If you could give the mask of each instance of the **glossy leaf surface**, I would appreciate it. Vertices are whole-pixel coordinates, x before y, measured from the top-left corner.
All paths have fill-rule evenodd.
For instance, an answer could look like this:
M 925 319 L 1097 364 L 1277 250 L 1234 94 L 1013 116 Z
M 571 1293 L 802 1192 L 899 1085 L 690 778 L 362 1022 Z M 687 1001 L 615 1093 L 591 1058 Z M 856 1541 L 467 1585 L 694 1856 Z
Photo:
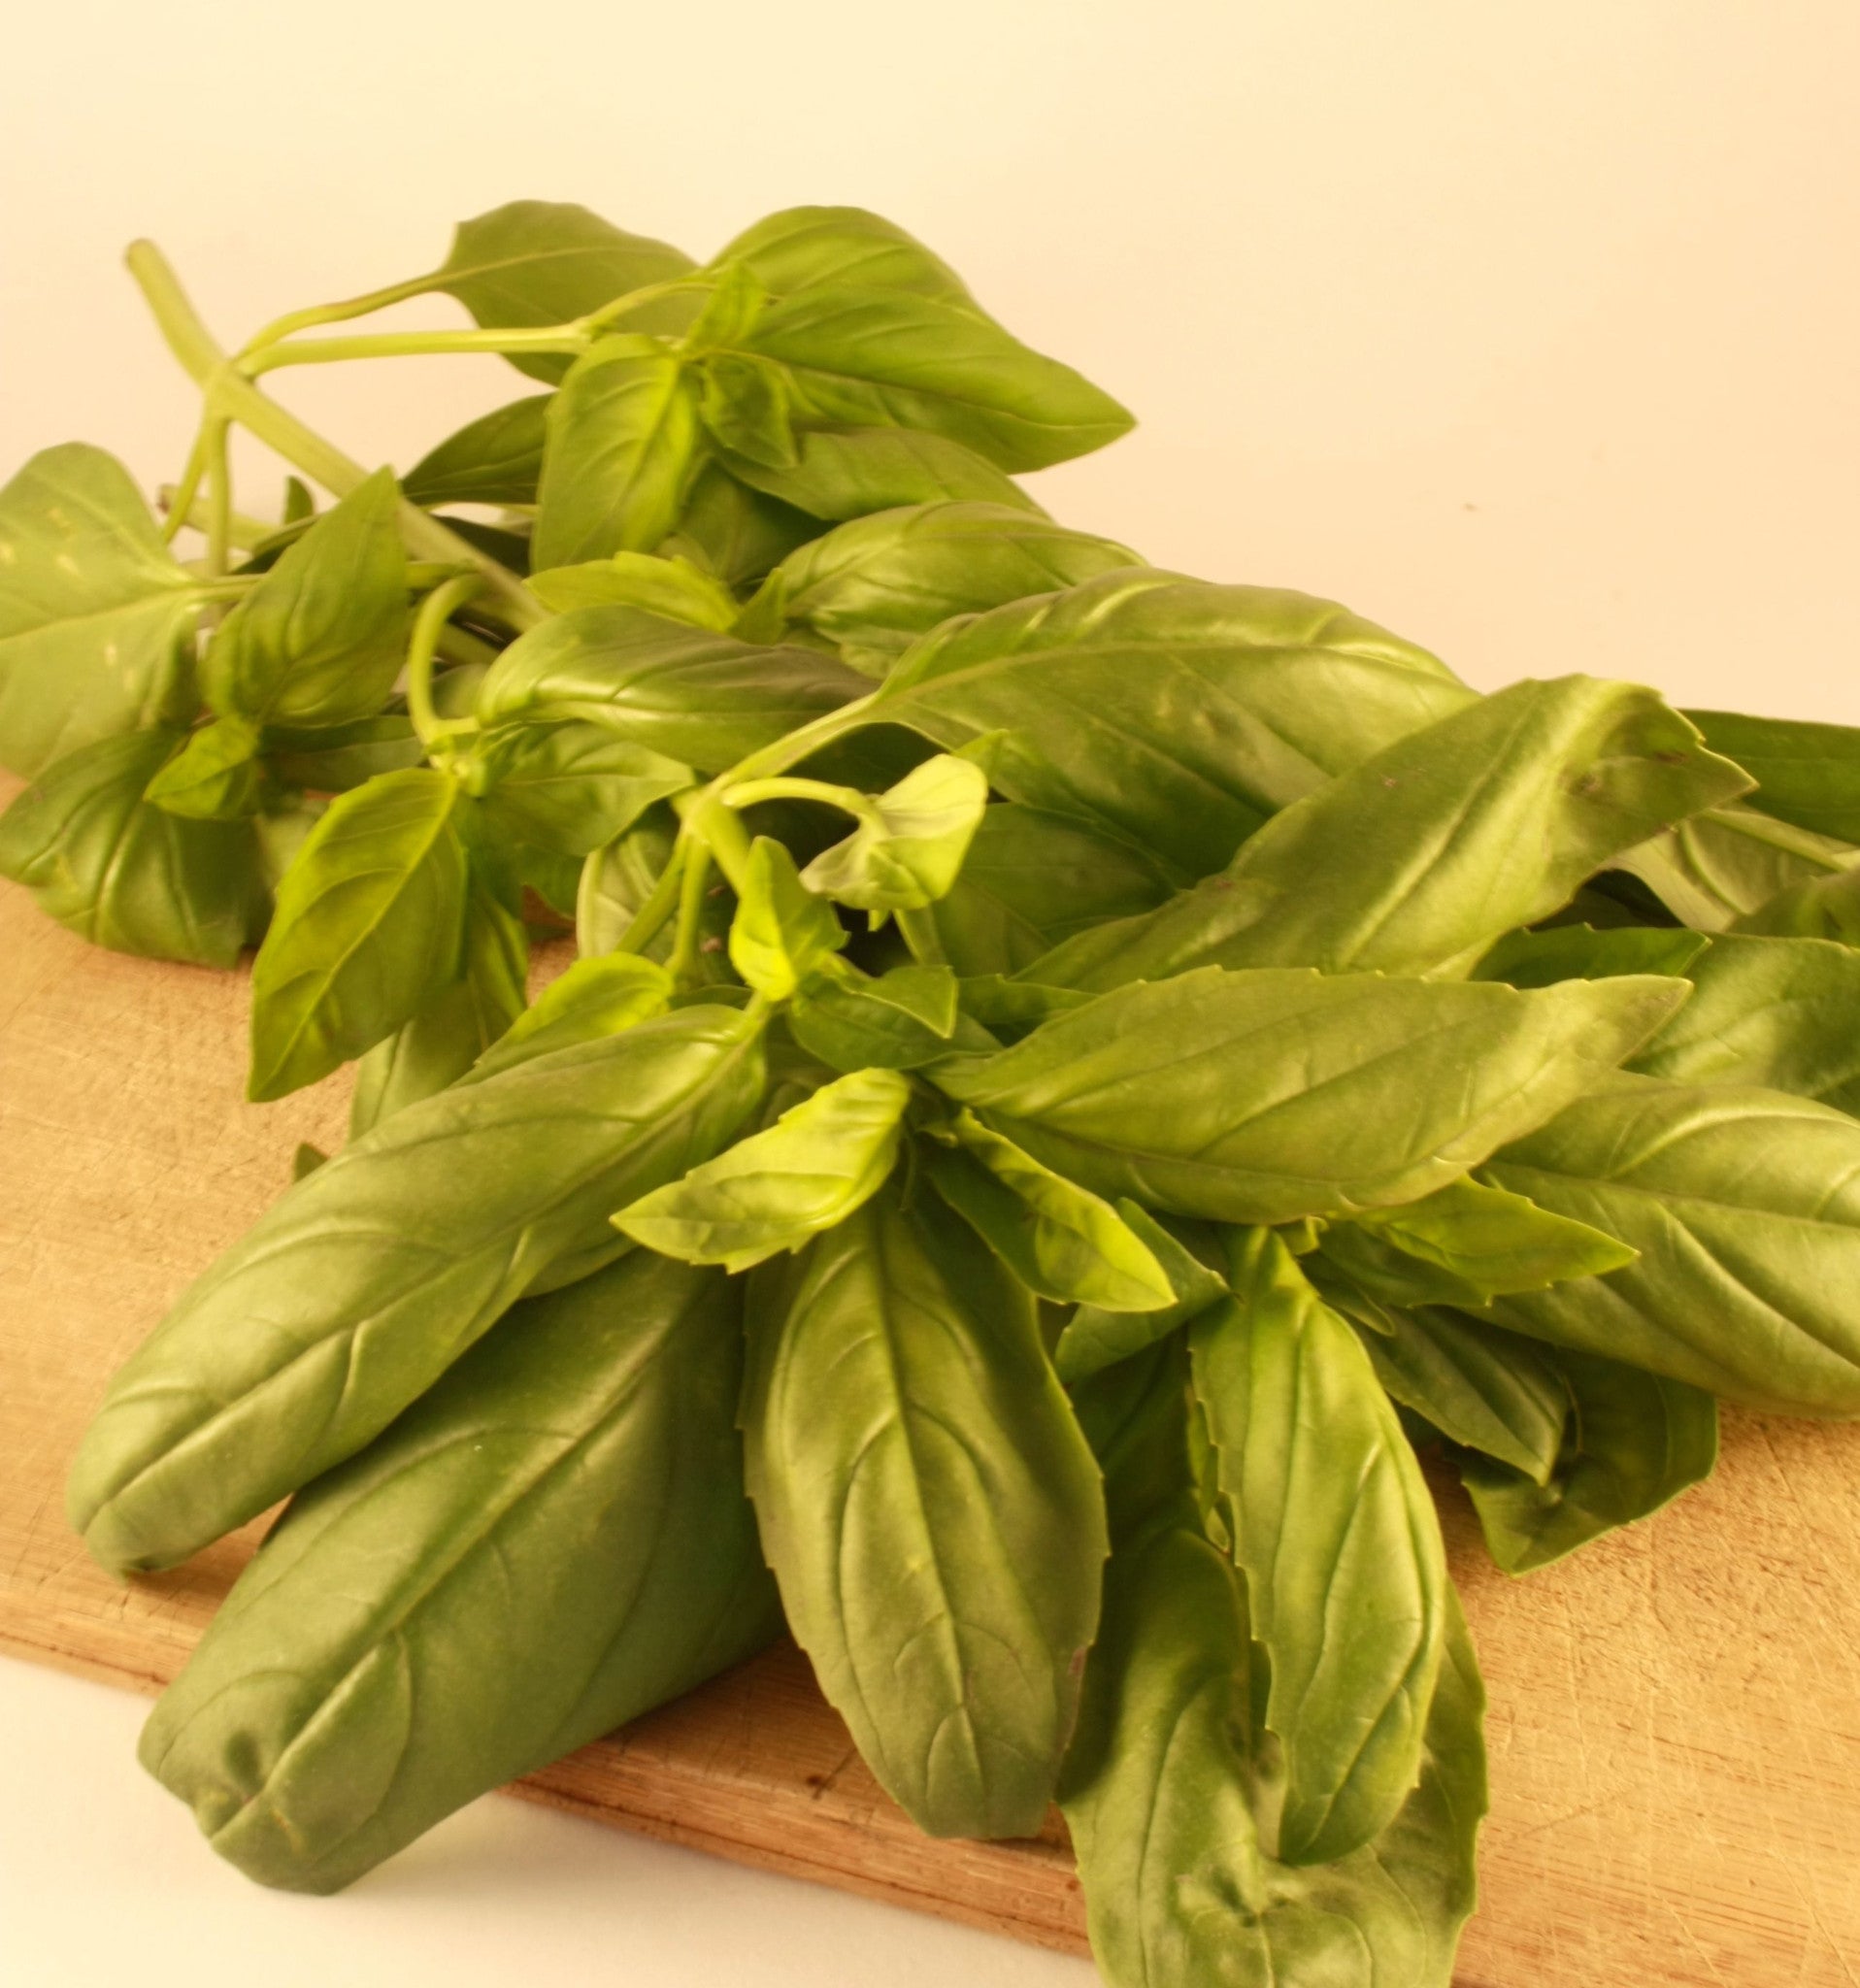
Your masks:
M 944 896 L 953 884 L 985 807 L 988 788 L 987 775 L 971 762 L 945 753 L 925 762 L 877 798 L 851 836 L 817 855 L 801 875 L 808 888 L 851 907 L 876 911 L 919 909 Z
M 488 819 L 512 839 L 565 855 L 583 856 L 623 833 L 656 801 L 696 784 L 690 767 L 585 718 L 550 722 L 510 724 L 483 735 L 477 750 L 486 785 L 482 805 Z
M 887 510 L 947 500 L 981 502 L 1044 515 L 1039 505 L 991 461 L 957 443 L 937 435 L 894 427 L 814 428 L 796 436 L 796 460 L 779 467 L 733 457 L 727 466 L 737 479 L 818 519 L 846 520 Z
M 685 560 L 639 552 L 619 552 L 608 558 L 532 573 L 529 587 L 552 612 L 563 613 L 579 607 L 615 605 L 638 607 L 669 619 L 721 631 L 730 630 L 739 613 L 738 604 L 724 585 Z
M 1144 1242 L 1171 1284 L 1171 1302 L 1161 1309 L 1138 1312 L 1113 1310 L 1091 1303 L 1079 1305 L 1064 1327 L 1052 1353 L 1056 1373 L 1069 1384 L 1083 1380 L 1105 1368 L 1130 1358 L 1208 1309 L 1230 1292 L 1223 1271 L 1211 1266 L 1222 1260 L 1217 1230 L 1195 1228 L 1199 1253 L 1135 1201 L 1123 1200 L 1116 1209 L 1126 1226 Z
M 846 945 L 847 935 L 826 901 L 804 887 L 787 846 L 771 838 L 758 836 L 751 845 L 747 875 L 729 934 L 729 957 L 747 985 L 770 1000 L 785 1002 L 810 976 Z
M 1469 976 L 1476 979 L 1497 979 L 1523 988 L 1544 986 L 1567 978 L 1598 978 L 1629 974 L 1662 974 L 1679 977 L 1706 947 L 1706 937 L 1688 930 L 1627 926 L 1597 930 L 1584 923 L 1507 934 L 1482 955 Z
M 1775 819 L 1750 806 L 1713 808 L 1619 858 L 1619 867 L 1642 879 L 1681 923 L 1709 933 L 1726 930 L 1756 914 L 1781 893 L 1843 876 L 1860 855 L 1853 847 Z
M 816 973 L 799 986 L 787 1015 L 789 1029 L 802 1046 L 836 1070 L 850 1071 L 868 1068 L 917 1069 L 950 1052 L 959 1024 L 956 983 L 947 967 L 903 966 L 874 977 L 842 964 Z
M 546 418 L 550 395 L 531 395 L 475 419 L 429 450 L 401 480 L 407 500 L 423 507 L 445 504 L 527 505 L 536 503 L 545 444 Z
M 673 992 L 672 977 L 659 965 L 634 954 L 611 953 L 579 959 L 546 987 L 479 1057 L 468 1080 L 478 1082 L 515 1064 L 569 1046 L 620 1033 L 665 1011 Z
M 1759 782 L 1747 804 L 1797 827 L 1860 845 L 1860 729 L 1848 726 L 1707 711 L 1687 712 L 1712 749 L 1738 762 Z

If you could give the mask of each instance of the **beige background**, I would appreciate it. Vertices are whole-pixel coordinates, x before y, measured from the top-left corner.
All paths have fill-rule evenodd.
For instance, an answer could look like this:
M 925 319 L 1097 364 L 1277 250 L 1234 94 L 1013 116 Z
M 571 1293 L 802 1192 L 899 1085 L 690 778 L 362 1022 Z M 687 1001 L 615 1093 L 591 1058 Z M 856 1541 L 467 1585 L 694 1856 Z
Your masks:
M 922 234 L 1012 327 L 1119 393 L 1144 425 L 1113 451 L 1043 478 L 1042 496 L 1067 520 L 1123 536 L 1160 564 L 1324 591 L 1435 647 L 1478 684 L 1577 669 L 1643 678 L 1682 699 L 1860 721 L 1855 536 L 1860 522 L 1860 11 L 1848 0 L 939 0 L 931 7 L 714 0 L 702 7 L 327 0 L 295 6 L 57 0 L 10 24 L 0 81 L 0 474 L 34 447 L 78 435 L 116 448 L 149 480 L 174 475 L 194 412 L 116 260 L 135 233 L 162 241 L 216 326 L 233 336 L 282 309 L 401 278 L 440 259 L 450 220 L 521 194 L 577 199 L 703 255 L 767 209 L 808 199 L 870 204 Z M 496 1804 L 471 1813 L 396 1879 L 334 1908 L 265 1898 L 218 1872 L 128 1761 L 139 1704 L 0 1665 L 0 1977 L 22 1988 L 135 1979 L 266 1982 L 403 1980 L 443 1965 L 454 1988 L 512 1979 L 530 1953 L 569 1979 L 618 1969 L 632 1981 L 1055 1983 L 1088 1978 L 1076 1966 Z M 351 451 L 404 465 L 458 419 L 524 389 L 495 362 L 421 361 L 293 377 L 285 396 Z M 269 468 L 241 493 L 250 509 L 276 502 Z

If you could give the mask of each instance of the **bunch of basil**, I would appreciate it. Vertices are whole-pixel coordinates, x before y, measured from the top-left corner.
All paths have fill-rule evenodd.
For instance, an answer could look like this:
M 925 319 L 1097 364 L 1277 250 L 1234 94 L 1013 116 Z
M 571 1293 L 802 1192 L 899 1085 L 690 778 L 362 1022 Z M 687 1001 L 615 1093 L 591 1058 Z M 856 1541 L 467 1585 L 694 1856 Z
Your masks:
M 0 495 L 0 755 L 33 781 L 0 822 L 0 869 L 100 944 L 225 966 L 253 942 L 251 1096 L 274 1099 L 360 1058 L 349 1144 L 301 1176 L 116 1375 L 73 1468 L 72 1519 L 112 1570 L 168 1567 L 287 1496 L 292 1502 L 147 1728 L 143 1758 L 253 1877 L 310 1891 L 343 1886 L 458 1805 L 681 1691 L 790 1628 L 880 1782 L 931 1833 L 1014 1838 L 1064 1806 L 1105 1976 L 1117 1984 L 1447 1982 L 1485 1797 L 1479 1686 L 1416 1450 L 1458 1471 L 1500 1565 L 1521 1574 L 1650 1511 L 1712 1467 L 1718 1397 L 1792 1414 L 1860 1415 L 1860 736 L 1837 728 L 1673 712 L 1650 690 L 1574 676 L 1477 697 L 1429 654 L 1324 601 L 1152 571 L 1126 547 L 1053 523 L 1011 479 L 1123 433 L 1119 407 L 995 324 L 943 262 L 875 215 L 827 208 L 777 214 L 702 266 L 578 209 L 519 203 L 466 224 L 436 273 L 284 319 L 225 354 L 148 244 L 129 259 L 205 410 L 163 529 L 112 458 L 77 445 L 40 455 Z M 541 382 L 395 477 L 349 461 L 258 386 L 287 363 L 488 349 Z M 233 508 L 226 436 L 245 426 L 341 500 L 322 512 L 293 480 L 282 527 Z M 429 290 L 462 301 L 476 330 L 306 336 Z M 526 1005 L 530 932 L 573 924 L 579 962 Z

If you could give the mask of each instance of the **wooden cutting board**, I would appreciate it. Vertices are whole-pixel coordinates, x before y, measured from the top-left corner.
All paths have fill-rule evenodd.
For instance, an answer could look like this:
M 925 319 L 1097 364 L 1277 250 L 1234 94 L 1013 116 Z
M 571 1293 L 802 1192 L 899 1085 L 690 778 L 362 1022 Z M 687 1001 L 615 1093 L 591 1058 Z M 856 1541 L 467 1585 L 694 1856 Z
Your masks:
M 1461 1988 L 1853 1988 L 1860 1980 L 1860 1430 L 1730 1416 L 1718 1475 L 1656 1519 L 1524 1582 L 1509 1582 L 1484 1560 L 1464 1500 L 1442 1487 L 1446 1535 L 1489 1686 L 1493 1809 L 1482 1842 L 1483 1903 L 1462 1948 Z M 339 1143 L 347 1099 L 336 1082 L 267 1108 L 242 1104 L 246 998 L 244 977 L 130 960 L 90 948 L 43 918 L 21 891 L 0 885 L 0 1649 L 151 1692 L 173 1675 L 257 1539 L 254 1527 L 168 1574 L 118 1586 L 90 1564 L 61 1517 L 63 1466 L 107 1376 L 188 1281 L 282 1189 L 297 1142 Z M 650 1834 L 1057 1947 L 1082 1951 L 1082 1906 L 1061 1827 L 1035 1842 L 1006 1846 L 925 1840 L 878 1789 L 795 1651 L 784 1647 L 518 1785 L 514 1792 Z

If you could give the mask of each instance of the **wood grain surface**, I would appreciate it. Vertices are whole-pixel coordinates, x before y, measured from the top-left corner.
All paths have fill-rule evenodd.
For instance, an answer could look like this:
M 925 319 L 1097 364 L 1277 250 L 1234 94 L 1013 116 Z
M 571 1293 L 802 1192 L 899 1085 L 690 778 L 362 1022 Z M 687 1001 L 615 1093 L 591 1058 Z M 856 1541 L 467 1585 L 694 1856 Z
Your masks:
M 1462 1948 L 1462 1988 L 1853 1988 L 1860 1982 L 1860 1429 L 1729 1416 L 1718 1475 L 1656 1519 L 1520 1583 L 1486 1563 L 1462 1498 L 1440 1487 L 1449 1545 L 1489 1684 L 1493 1806 L 1482 1845 L 1482 1905 Z M 89 1563 L 61 1516 L 63 1466 L 107 1376 L 183 1288 L 282 1188 L 296 1142 L 338 1143 L 346 1105 L 339 1082 L 266 1108 L 242 1103 L 246 1005 L 244 977 L 130 960 L 90 948 L 43 918 L 19 890 L 0 885 L 0 1648 L 151 1692 L 173 1675 L 258 1536 L 252 1527 L 171 1574 L 119 1586 Z M 1061 1828 L 1027 1845 L 927 1841 L 878 1790 L 796 1650 L 783 1647 L 522 1783 L 513 1791 L 637 1830 L 1062 1948 L 1082 1951 L 1082 1905 Z

